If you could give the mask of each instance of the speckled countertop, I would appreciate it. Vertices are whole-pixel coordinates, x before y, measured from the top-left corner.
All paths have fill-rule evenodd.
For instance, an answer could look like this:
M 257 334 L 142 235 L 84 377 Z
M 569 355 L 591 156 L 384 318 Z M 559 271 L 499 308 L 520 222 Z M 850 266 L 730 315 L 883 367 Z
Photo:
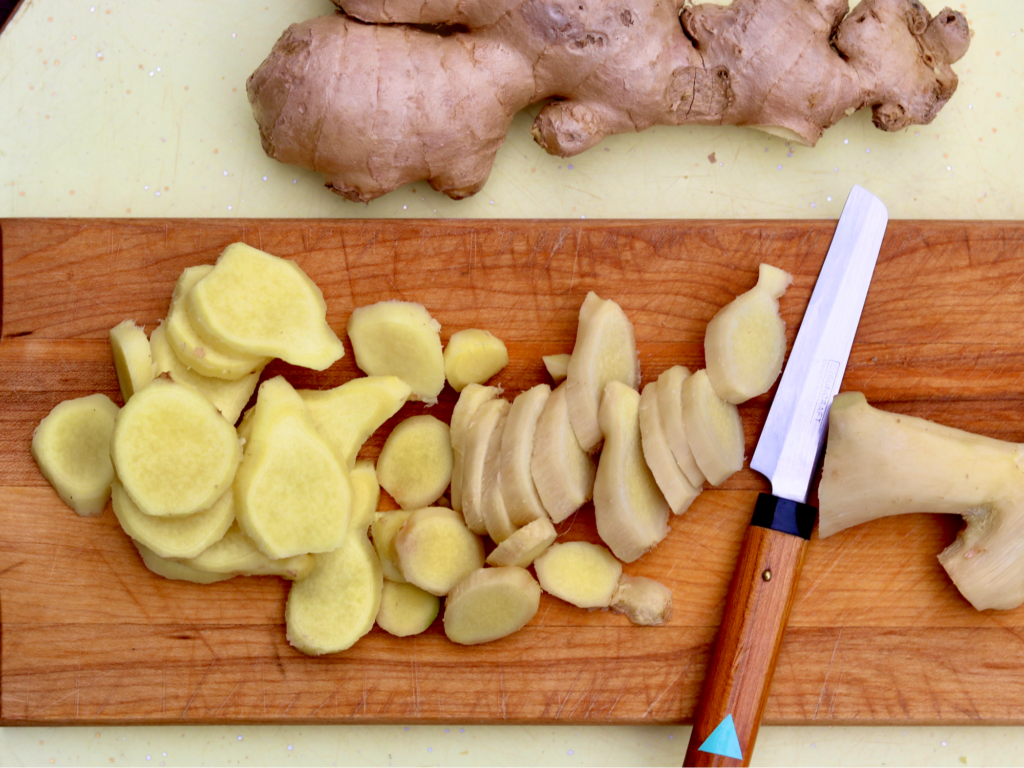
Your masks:
M 0 38 L 0 217 L 41 216 L 192 217 L 343 217 L 836 218 L 851 184 L 866 185 L 885 201 L 893 218 L 1024 219 L 1024 4 L 1017 0 L 975 0 L 961 5 L 975 32 L 972 48 L 957 66 L 961 88 L 932 125 L 891 135 L 873 129 L 868 114 L 858 114 L 829 130 L 815 149 L 795 146 L 753 131 L 730 128 L 655 128 L 643 134 L 611 137 L 589 152 L 568 161 L 548 156 L 533 143 L 528 130 L 536 110 L 518 115 L 486 186 L 474 199 L 456 203 L 417 183 L 363 206 L 325 192 L 320 176 L 266 159 L 245 95 L 244 82 L 288 23 L 331 12 L 329 0 L 263 0 L 259 3 L 150 0 L 26 0 Z M 0 728 L 0 765 L 421 764 L 679 765 L 689 727 L 453 726 Z M 771 727 L 762 729 L 753 760 L 755 764 L 824 765 L 1024 765 L 1024 728 Z

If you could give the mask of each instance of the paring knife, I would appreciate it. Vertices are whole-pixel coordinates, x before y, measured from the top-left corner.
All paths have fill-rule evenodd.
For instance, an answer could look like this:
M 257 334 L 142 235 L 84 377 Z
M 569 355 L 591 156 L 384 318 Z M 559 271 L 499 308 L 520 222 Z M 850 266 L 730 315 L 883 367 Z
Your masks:
M 771 480 L 772 494 L 760 494 L 743 540 L 714 651 L 701 694 L 684 766 L 736 766 L 749 764 L 817 510 L 805 504 L 824 438 L 830 406 L 840 387 L 888 220 L 886 206 L 864 189 L 855 185 L 847 200 L 750 465 Z

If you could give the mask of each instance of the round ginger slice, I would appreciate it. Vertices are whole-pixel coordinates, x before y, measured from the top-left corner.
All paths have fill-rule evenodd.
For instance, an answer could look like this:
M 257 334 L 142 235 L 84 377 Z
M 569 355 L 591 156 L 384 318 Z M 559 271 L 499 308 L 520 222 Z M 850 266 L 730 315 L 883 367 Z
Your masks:
M 404 637 L 422 633 L 431 625 L 438 615 L 440 607 L 440 599 L 411 584 L 405 583 L 397 583 L 385 580 L 383 586 L 380 608 L 377 614 L 376 621 L 379 626 L 393 636 Z
M 506 346 L 502 341 L 488 331 L 476 329 L 464 329 L 453 334 L 444 349 L 443 356 L 446 379 L 456 392 L 460 392 L 470 383 L 482 384 L 500 371 L 508 364 L 509 358 Z
M 163 558 L 137 541 L 133 542 L 146 568 L 159 576 L 172 580 L 178 580 L 201 584 L 209 584 L 234 578 L 236 574 L 209 573 L 197 570 L 176 560 Z
M 134 393 L 151 383 L 155 375 L 155 368 L 149 341 L 146 336 L 144 329 L 131 320 L 125 320 L 113 328 L 109 334 L 112 355 L 119 385 L 125 404 Z
M 135 394 L 118 414 L 110 445 L 110 451 L 117 476 L 127 493 L 143 513 L 156 516 L 176 516 L 192 514 L 210 508 L 231 485 L 240 461 L 240 447 L 236 431 L 207 399 L 191 389 L 165 379 L 158 379 Z
M 664 424 L 659 412 L 658 394 L 659 382 L 649 382 L 641 393 L 639 414 L 641 438 L 644 459 L 654 478 L 674 514 L 679 515 L 685 511 L 701 492 L 701 488 L 694 488 L 678 465 L 673 456 L 665 435 Z
M 419 415 L 404 420 L 394 428 L 382 447 L 376 466 L 377 479 L 381 487 L 388 492 L 403 509 L 419 509 L 427 506 L 439 499 L 450 484 L 452 470 L 452 452 L 449 426 L 435 417 L 428 415 Z
M 683 414 L 687 438 L 697 464 L 712 485 L 719 485 L 742 468 L 744 459 L 744 434 L 741 420 L 737 407 L 722 400 L 715 392 L 705 370 L 700 370 L 684 382 L 681 390 Z
M 535 520 L 519 529 L 497 546 L 486 559 L 486 564 L 492 566 L 514 566 L 526 568 L 557 539 L 557 532 L 548 517 Z
M 31 452 L 42 474 L 52 486 L 66 505 L 82 516 L 96 516 L 102 513 L 110 496 L 114 472 L 110 454 L 110 442 L 119 408 L 105 395 L 95 394 L 86 397 L 65 401 L 55 406 L 36 428 L 32 436 Z
M 592 497 L 596 470 L 596 460 L 580 446 L 570 421 L 566 401 L 566 390 L 564 382 L 548 398 L 537 424 L 531 461 L 531 475 L 546 512 L 554 523 L 562 522 Z
M 304 554 L 276 560 L 269 558 L 258 549 L 253 541 L 235 524 L 231 526 L 221 539 L 193 557 L 182 560 L 183 564 L 202 572 L 252 576 L 274 575 L 289 580 L 303 579 L 311 573 L 315 563 L 314 555 Z
M 464 645 L 486 643 L 505 637 L 521 629 L 535 616 L 539 608 L 541 589 L 527 570 L 511 566 L 500 568 L 481 568 L 470 573 L 451 591 L 446 600 L 443 622 L 446 635 L 453 642 Z
M 622 574 L 622 564 L 604 547 L 584 541 L 577 541 L 552 545 L 533 563 L 542 590 L 573 605 L 583 608 L 605 608 L 610 605 Z
M 511 523 L 518 527 L 548 516 L 537 490 L 532 476 L 531 465 L 538 421 L 551 394 L 550 385 L 540 384 L 522 393 L 516 397 L 511 406 L 501 440 L 498 481 L 506 510 Z
M 478 408 L 484 403 L 501 395 L 502 391 L 501 387 L 489 387 L 476 384 L 469 384 L 462 391 L 453 411 L 450 423 L 450 437 L 452 446 L 453 460 L 451 483 L 451 508 L 463 512 L 462 489 L 466 436 L 469 425 Z
M 453 510 L 439 507 L 428 507 L 414 512 L 397 533 L 394 542 L 402 574 L 407 581 L 434 595 L 444 596 L 468 574 L 484 565 L 484 551 L 482 541 L 465 526 L 462 516 Z
M 375 550 L 378 554 L 385 578 L 392 582 L 399 583 L 406 583 L 406 579 L 402 574 L 395 545 L 395 538 L 399 531 L 413 513 L 413 510 L 398 510 L 378 513 L 374 516 L 370 532 Z
M 369 460 L 358 460 L 350 473 L 350 478 L 353 491 L 352 513 L 349 525 L 349 530 L 361 533 L 366 533 L 372 522 L 378 506 L 380 497 L 380 488 L 373 462 Z

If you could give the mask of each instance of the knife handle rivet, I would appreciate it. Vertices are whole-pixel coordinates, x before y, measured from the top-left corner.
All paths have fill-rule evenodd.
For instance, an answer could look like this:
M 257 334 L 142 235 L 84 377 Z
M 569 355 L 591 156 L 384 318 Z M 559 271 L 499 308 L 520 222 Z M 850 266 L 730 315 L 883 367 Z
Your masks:
M 762 579 L 766 582 L 770 581 L 772 577 L 772 573 L 770 569 L 766 569 L 762 574 Z

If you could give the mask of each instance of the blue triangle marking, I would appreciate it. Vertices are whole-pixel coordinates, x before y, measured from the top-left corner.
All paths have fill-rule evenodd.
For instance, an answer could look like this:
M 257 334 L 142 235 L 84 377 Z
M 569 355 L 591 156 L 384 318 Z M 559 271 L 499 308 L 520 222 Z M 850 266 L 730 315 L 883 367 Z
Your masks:
M 728 714 L 721 722 L 698 749 L 700 751 L 741 760 L 743 757 L 732 715 Z

